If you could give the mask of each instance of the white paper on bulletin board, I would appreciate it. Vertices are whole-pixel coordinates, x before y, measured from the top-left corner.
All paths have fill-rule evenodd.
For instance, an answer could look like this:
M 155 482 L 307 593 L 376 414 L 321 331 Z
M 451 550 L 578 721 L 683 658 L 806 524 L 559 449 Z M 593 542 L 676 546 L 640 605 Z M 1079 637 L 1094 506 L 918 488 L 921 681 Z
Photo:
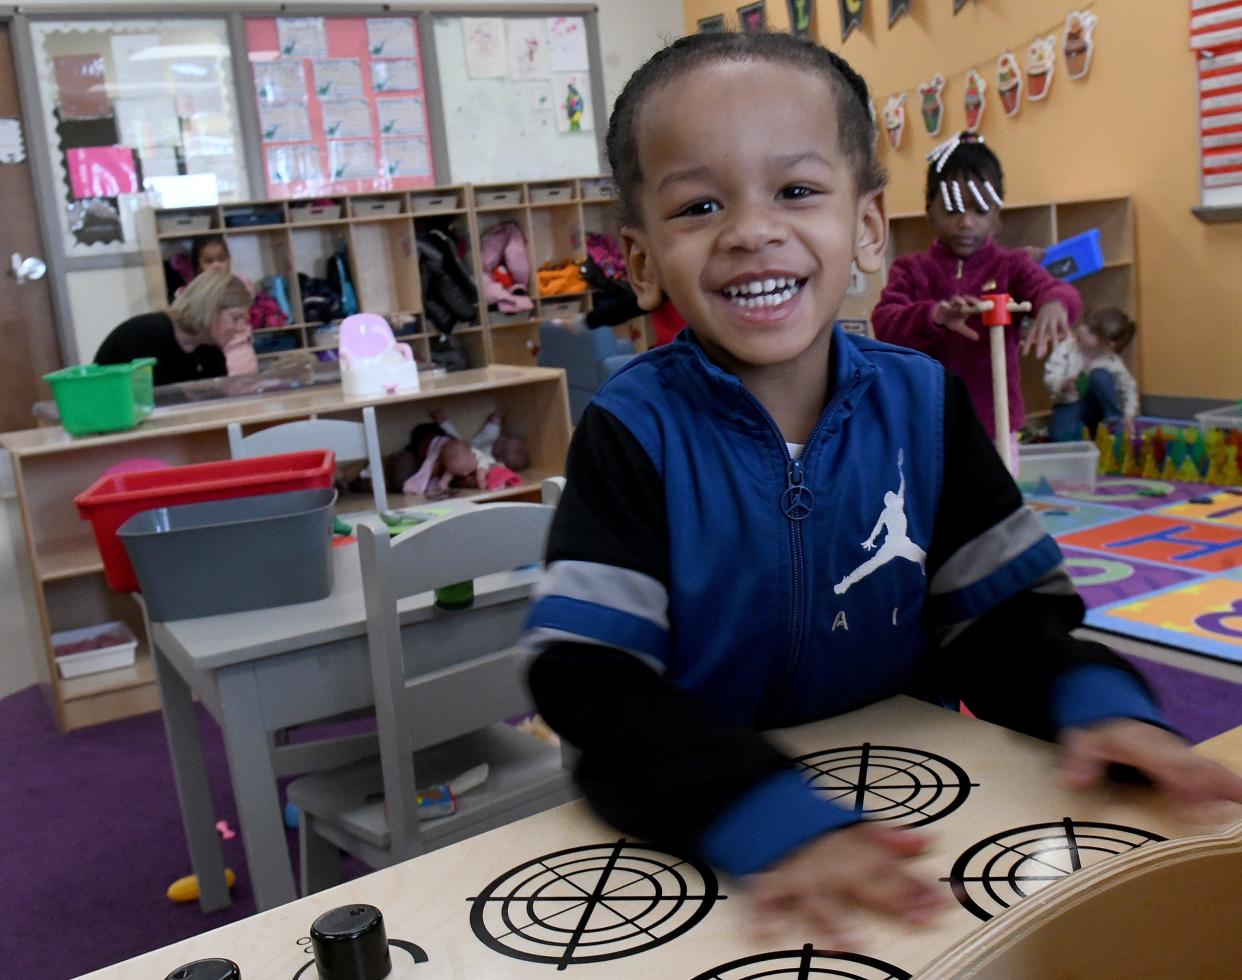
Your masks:
M 598 173 L 602 165 L 595 131 L 560 132 L 553 112 L 538 108 L 537 90 L 547 93 L 547 80 L 515 81 L 509 78 L 473 78 L 468 74 L 461 18 L 435 17 L 434 24 L 449 165 L 448 182 L 496 183 L 517 180 L 533 180 Z M 586 91 L 583 97 L 590 102 L 593 93 Z

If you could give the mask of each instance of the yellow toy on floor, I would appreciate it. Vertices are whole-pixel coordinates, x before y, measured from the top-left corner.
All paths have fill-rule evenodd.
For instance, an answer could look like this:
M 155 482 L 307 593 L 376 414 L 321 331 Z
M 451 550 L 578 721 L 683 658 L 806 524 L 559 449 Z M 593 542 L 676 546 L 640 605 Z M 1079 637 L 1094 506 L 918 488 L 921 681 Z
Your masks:
M 196 876 L 192 874 L 175 880 L 169 887 L 166 893 L 168 899 L 175 903 L 185 903 L 197 901 L 200 896 L 199 884 Z M 226 885 L 231 889 L 236 881 L 235 871 L 226 867 L 225 872 Z

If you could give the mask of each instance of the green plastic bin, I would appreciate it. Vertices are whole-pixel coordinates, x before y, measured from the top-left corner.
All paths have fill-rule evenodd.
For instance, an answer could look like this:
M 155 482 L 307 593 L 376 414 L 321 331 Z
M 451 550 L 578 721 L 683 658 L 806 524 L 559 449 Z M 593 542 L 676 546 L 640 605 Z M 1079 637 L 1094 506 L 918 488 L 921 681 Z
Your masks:
M 73 366 L 43 376 L 51 386 L 64 429 L 74 436 L 131 429 L 145 419 L 154 409 L 153 374 L 154 358 L 139 358 L 126 364 L 106 365 L 89 364 Z

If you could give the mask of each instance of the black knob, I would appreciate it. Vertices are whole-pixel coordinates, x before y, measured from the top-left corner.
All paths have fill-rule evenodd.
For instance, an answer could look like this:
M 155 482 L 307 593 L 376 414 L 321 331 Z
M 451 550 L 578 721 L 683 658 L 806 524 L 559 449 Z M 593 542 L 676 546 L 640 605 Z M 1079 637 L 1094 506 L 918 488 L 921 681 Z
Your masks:
M 321 980 L 381 980 L 391 972 L 392 964 L 382 913 L 374 906 L 363 904 L 353 904 L 330 910 L 317 918 L 310 930 L 316 966 Z
M 220 958 L 212 958 L 192 962 L 177 968 L 168 975 L 164 980 L 241 980 L 241 973 L 239 967 L 231 960 Z

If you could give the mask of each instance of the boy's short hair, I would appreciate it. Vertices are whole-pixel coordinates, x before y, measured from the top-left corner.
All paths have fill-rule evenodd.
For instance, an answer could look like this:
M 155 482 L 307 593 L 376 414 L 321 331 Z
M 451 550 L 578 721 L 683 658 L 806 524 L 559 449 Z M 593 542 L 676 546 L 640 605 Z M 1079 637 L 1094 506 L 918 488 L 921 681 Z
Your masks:
M 929 164 L 926 178 L 925 205 L 929 206 L 940 193 L 939 186 L 943 182 L 976 180 L 981 184 L 986 180 L 991 183 L 998 197 L 1004 198 L 1004 172 L 998 157 L 976 134 L 964 131 L 956 138 L 960 141 L 948 156 L 934 160 Z
M 238 277 L 220 270 L 211 270 L 196 276 L 174 302 L 169 311 L 169 316 L 182 334 L 201 343 L 208 342 L 211 328 L 221 310 L 233 308 L 249 308 L 252 302 L 252 294 L 243 281 Z
M 1120 353 L 1130 344 L 1136 331 L 1136 324 L 1123 310 L 1114 306 L 1092 308 L 1084 317 L 1084 325 L 1098 338 L 1111 346 L 1115 352 Z
M 867 84 L 846 61 L 813 41 L 778 32 L 742 33 L 730 32 L 685 35 L 655 54 L 631 76 L 613 106 L 607 137 L 608 158 L 618 189 L 620 215 L 623 224 L 636 225 L 641 222 L 636 193 L 642 182 L 636 126 L 641 109 L 650 94 L 679 76 L 701 66 L 729 62 L 764 61 L 819 73 L 826 79 L 835 96 L 840 144 L 851 165 L 858 193 L 882 189 L 888 177 L 876 158 L 877 130 Z

